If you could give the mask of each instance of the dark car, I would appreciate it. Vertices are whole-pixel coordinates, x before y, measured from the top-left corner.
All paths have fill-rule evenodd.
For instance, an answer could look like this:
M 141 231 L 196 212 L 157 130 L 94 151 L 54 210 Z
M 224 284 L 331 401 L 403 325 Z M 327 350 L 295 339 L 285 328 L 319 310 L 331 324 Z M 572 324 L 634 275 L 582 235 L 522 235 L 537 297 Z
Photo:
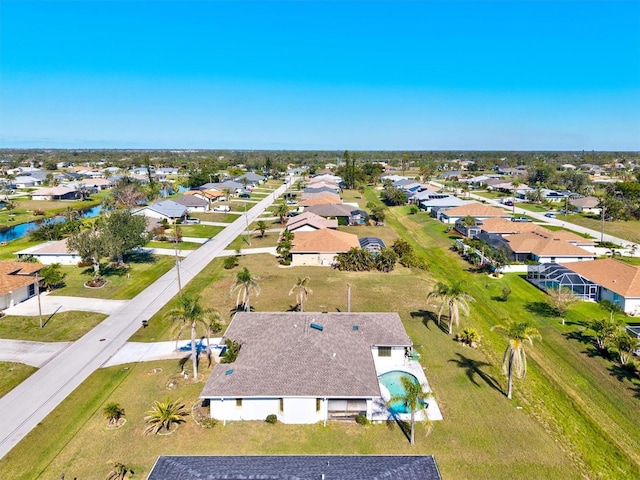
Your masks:
M 239 198 L 251 198 L 251 197 L 250 193 L 248 193 L 244 192 L 246 193 L 241 193 L 239 194 Z

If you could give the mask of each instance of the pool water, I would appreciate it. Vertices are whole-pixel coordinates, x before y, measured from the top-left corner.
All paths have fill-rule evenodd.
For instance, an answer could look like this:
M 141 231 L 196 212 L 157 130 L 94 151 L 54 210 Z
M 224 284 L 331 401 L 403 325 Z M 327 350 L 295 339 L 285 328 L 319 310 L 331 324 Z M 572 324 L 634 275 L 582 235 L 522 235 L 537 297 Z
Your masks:
M 415 384 L 419 385 L 420 383 L 418 379 L 413 375 L 407 372 L 401 371 L 391 371 L 378 376 L 379 381 L 390 393 L 391 397 L 404 395 L 405 391 L 402 382 L 401 378 L 408 378 Z M 403 402 L 399 401 L 391 403 L 388 407 L 388 409 L 391 413 L 398 414 L 406 414 L 410 413 L 408 408 Z

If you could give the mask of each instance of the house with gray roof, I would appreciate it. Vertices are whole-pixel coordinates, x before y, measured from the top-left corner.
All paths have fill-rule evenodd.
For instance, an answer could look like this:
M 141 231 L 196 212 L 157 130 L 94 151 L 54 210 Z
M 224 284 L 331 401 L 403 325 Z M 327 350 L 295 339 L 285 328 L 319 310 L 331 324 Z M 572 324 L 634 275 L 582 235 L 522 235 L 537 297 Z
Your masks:
M 179 219 L 185 219 L 189 209 L 185 206 L 172 200 L 164 200 L 144 207 L 133 212 L 134 215 L 143 215 L 147 217 L 162 220 L 166 219 L 171 222 L 174 222 Z
M 195 456 L 159 456 L 146 480 L 220 480 L 227 479 L 316 480 L 324 479 L 341 480 L 440 480 L 441 476 L 434 457 L 430 455 L 275 455 L 269 456 L 263 455 Z
M 412 344 L 397 313 L 241 312 L 235 315 L 221 342 L 226 338 L 242 344 L 237 359 L 232 364 L 216 364 L 200 395 L 201 399 L 209 400 L 211 417 L 223 421 L 262 420 L 274 413 L 282 423 L 309 424 L 335 419 L 349 419 L 361 414 L 371 420 L 377 408 L 385 410 L 378 375 L 393 370 L 402 369 L 407 363 Z
M 266 180 L 265 176 L 258 174 L 254 172 L 248 172 L 234 179 L 237 182 L 239 182 L 244 185 L 245 183 L 250 184 L 257 184 Z
M 195 195 L 182 195 L 184 196 L 174 199 L 175 202 L 184 206 L 187 207 L 190 213 L 197 212 L 207 212 L 209 209 L 209 201 L 199 196 Z

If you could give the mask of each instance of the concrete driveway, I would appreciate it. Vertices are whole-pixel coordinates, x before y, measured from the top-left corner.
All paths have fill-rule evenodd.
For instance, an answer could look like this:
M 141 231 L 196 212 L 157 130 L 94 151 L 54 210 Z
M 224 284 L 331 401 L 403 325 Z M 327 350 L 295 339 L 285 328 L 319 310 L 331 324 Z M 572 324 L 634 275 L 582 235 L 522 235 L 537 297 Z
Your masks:
M 0 339 L 0 361 L 17 363 L 21 363 L 40 368 L 68 347 L 73 342 L 38 342 Z
M 40 295 L 40 299 L 42 310 L 42 314 L 50 314 L 55 312 L 72 311 L 84 311 L 100 313 L 111 315 L 126 305 L 130 300 L 112 300 L 91 298 L 60 296 L 49 295 L 48 292 L 44 292 Z M 17 315 L 34 316 L 39 314 L 38 303 L 37 297 L 33 297 L 4 311 L 8 315 Z

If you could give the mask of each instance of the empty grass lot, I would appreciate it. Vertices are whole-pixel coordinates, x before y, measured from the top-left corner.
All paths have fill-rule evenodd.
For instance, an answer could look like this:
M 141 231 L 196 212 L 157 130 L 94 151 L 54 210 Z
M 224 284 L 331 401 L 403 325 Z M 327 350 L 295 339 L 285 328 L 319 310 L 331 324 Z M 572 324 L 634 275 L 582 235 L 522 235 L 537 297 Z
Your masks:
M 640 221 L 635 220 L 633 221 L 615 221 L 605 222 L 604 229 L 605 234 L 612 235 L 640 245 Z M 557 215 L 558 219 L 576 224 L 600 232 L 602 227 L 602 221 L 591 216 L 575 215 Z
M 0 338 L 47 342 L 56 342 L 75 341 L 101 322 L 107 315 L 89 312 L 69 311 L 43 315 L 44 328 L 40 328 L 39 321 L 39 316 L 20 316 L 8 315 L 0 318 Z
M 75 266 L 62 266 L 62 270 L 65 275 L 65 287 L 52 291 L 50 295 L 75 296 L 108 299 L 131 299 L 173 267 L 175 260 L 172 256 L 164 256 L 158 255 L 154 256 L 140 255 L 137 260 L 126 259 L 129 263 L 129 269 L 113 270 L 106 269 L 102 273 L 109 282 L 101 289 L 88 289 L 83 284 L 92 277 L 92 267 L 83 268 Z
M 0 398 L 4 396 L 8 392 L 27 378 L 37 370 L 37 368 L 20 363 L 0 362 Z
M 388 274 L 340 272 L 322 267 L 280 268 L 272 255 L 241 256 L 240 266 L 227 272 L 218 258 L 184 289 L 201 295 L 203 305 L 218 308 L 227 321 L 235 299 L 229 293 L 236 271 L 245 266 L 257 277 L 263 291 L 250 302 L 257 311 L 279 311 L 291 309 L 295 300 L 287 294 L 297 277 L 310 276 L 313 292 L 305 306 L 305 311 L 346 311 L 346 284 L 352 285 L 352 311 L 397 311 L 420 354 L 425 371 L 445 418 L 426 439 L 419 426 L 416 445 L 411 447 L 396 424 L 363 426 L 331 422 L 327 427 L 238 422 L 205 430 L 189 421 L 170 436 L 161 437 L 142 435 L 144 413 L 156 399 L 183 397 L 188 405 L 195 401 L 203 385 L 188 383 L 168 392 L 166 385 L 179 368 L 176 361 L 154 362 L 98 370 L 0 462 L 0 470 L 9 478 L 57 478 L 63 470 L 68 478 L 102 478 L 109 470 L 108 460 L 124 462 L 143 479 L 159 454 L 351 454 L 434 454 L 444 478 L 531 479 L 640 478 L 640 423 L 639 406 L 640 387 L 606 360 L 594 354 L 584 330 L 585 320 L 606 314 L 594 304 L 580 303 L 568 312 L 563 326 L 558 318 L 545 316 L 543 305 L 546 295 L 515 274 L 496 279 L 470 271 L 467 264 L 449 249 L 451 243 L 444 226 L 429 218 L 427 214 L 408 215 L 406 207 L 391 208 L 386 223 L 428 258 L 431 272 L 416 272 L 400 267 Z M 475 299 L 470 317 L 462 319 L 463 325 L 477 328 L 483 338 L 479 349 L 465 348 L 441 331 L 432 319 L 436 306 L 425 301 L 435 281 L 461 279 Z M 505 398 L 506 380 L 499 369 L 506 339 L 490 327 L 511 320 L 526 320 L 541 331 L 542 340 L 529 349 L 529 372 L 525 380 L 516 380 L 513 401 Z M 139 330 L 131 340 L 154 341 L 172 338 L 166 312 L 177 304 L 174 297 L 162 312 L 151 318 L 149 328 Z M 107 430 L 100 409 L 109 401 L 119 402 L 126 409 L 128 422 L 119 430 Z M 513 290 L 507 303 L 497 299 L 506 284 Z M 164 368 L 160 375 L 149 374 L 153 367 Z M 368 192 L 371 201 L 378 201 L 374 193 Z

